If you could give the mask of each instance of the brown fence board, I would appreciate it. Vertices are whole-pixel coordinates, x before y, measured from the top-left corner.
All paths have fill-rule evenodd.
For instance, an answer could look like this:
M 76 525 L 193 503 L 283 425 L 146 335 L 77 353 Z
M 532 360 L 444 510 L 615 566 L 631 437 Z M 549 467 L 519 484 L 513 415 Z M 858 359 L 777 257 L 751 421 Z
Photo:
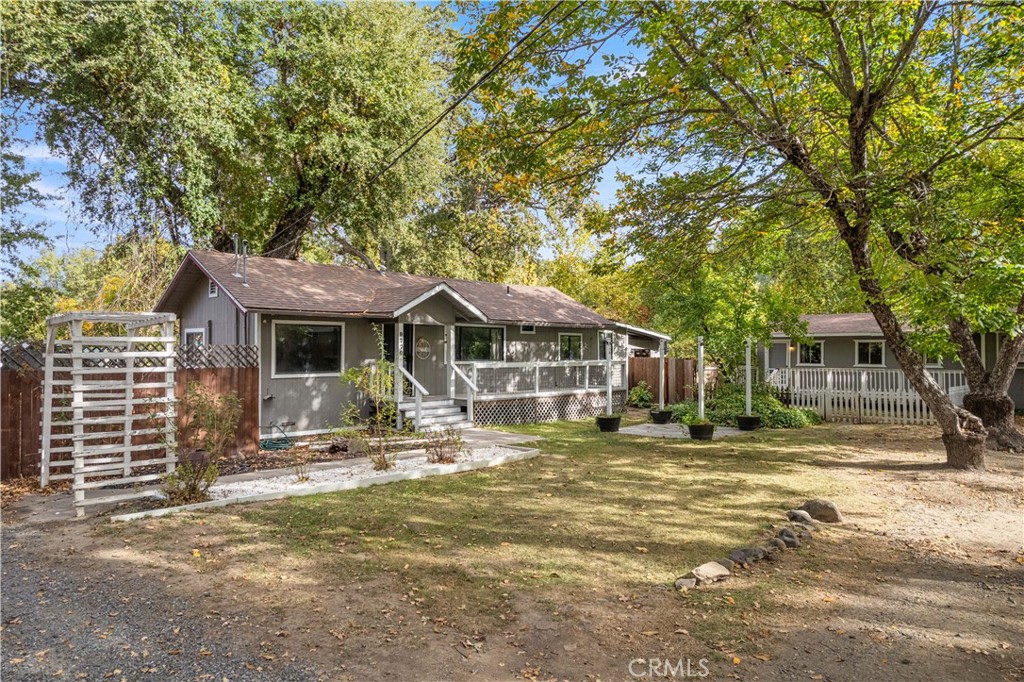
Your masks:
M 19 370 L 6 368 L 0 369 L 0 478 L 5 480 L 19 476 L 39 476 L 43 372 L 36 370 Z M 197 381 L 210 387 L 216 395 L 235 394 L 242 400 L 242 412 L 235 444 L 238 451 L 247 456 L 257 454 L 259 438 L 258 411 L 258 395 L 259 367 L 208 367 L 199 369 L 180 368 L 176 371 L 175 396 L 181 400 L 189 382 Z M 135 395 L 139 398 L 163 393 L 157 389 L 137 389 Z M 137 436 L 132 439 L 134 444 L 153 443 L 153 436 Z M 140 405 L 135 407 L 137 415 L 152 410 L 152 406 Z M 97 443 L 115 444 L 122 441 L 121 435 Z M 106 427 L 98 425 L 87 427 L 87 431 L 103 432 Z M 136 373 L 138 381 L 145 381 L 145 369 Z M 99 410 L 89 416 L 103 416 L 109 413 Z M 139 429 L 149 422 L 138 422 Z M 68 428 L 55 427 L 58 432 Z M 101 379 L 102 374 L 90 378 Z M 159 456 L 160 452 L 154 452 L 153 457 Z M 119 410 L 109 414 L 122 414 Z
M 23 475 L 37 475 L 39 470 L 42 392 L 41 388 L 42 372 L 37 370 L 26 370 L 2 369 L 0 373 L 0 478 L 5 480 Z
M 664 372 L 666 393 L 665 400 L 668 404 L 694 399 L 696 395 L 696 359 L 686 358 L 631 357 L 629 361 L 629 388 L 631 389 L 642 381 L 646 382 L 657 400 L 659 368 Z

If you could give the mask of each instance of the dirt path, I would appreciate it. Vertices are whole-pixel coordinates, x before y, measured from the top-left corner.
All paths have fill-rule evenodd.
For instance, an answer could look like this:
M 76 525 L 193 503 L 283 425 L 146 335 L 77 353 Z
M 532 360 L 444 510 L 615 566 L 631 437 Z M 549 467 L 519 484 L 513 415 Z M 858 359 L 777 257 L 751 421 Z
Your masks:
M 785 592 L 782 612 L 770 622 L 780 636 L 765 643 L 773 659 L 734 673 L 743 680 L 951 680 L 1024 680 L 1024 457 L 992 452 L 986 473 L 954 473 L 935 464 L 942 447 L 936 436 L 921 428 L 839 427 L 840 438 L 854 438 L 865 446 L 852 456 L 824 456 L 818 463 L 850 487 L 852 495 L 840 502 L 848 523 L 828 530 L 807 550 L 787 557 L 786 569 L 793 587 Z

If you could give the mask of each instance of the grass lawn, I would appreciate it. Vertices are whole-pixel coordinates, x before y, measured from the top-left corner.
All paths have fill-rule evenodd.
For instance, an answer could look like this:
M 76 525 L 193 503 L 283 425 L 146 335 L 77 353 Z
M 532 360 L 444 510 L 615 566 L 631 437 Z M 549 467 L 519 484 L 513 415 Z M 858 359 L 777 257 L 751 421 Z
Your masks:
M 189 565 L 198 583 L 181 589 L 243 589 L 252 606 L 264 605 L 279 620 L 309 631 L 309 612 L 321 613 L 316 627 L 350 643 L 363 637 L 382 647 L 399 642 L 429 657 L 431 637 L 454 635 L 466 645 L 486 637 L 495 660 L 479 663 L 496 675 L 516 653 L 537 661 L 592 646 L 614 673 L 632 656 L 663 650 L 678 658 L 683 650 L 728 661 L 735 652 L 749 652 L 760 627 L 752 611 L 770 607 L 775 584 L 767 564 L 760 580 L 733 579 L 725 592 L 675 593 L 670 584 L 698 564 L 727 556 L 732 549 L 760 542 L 785 511 L 811 496 L 837 496 L 839 484 L 808 463 L 836 437 L 826 426 L 794 431 L 762 431 L 713 442 L 655 439 L 600 433 L 591 420 L 515 427 L 516 431 L 537 435 L 542 457 L 494 469 L 252 505 L 110 529 L 158 565 Z M 580 635 L 554 652 L 544 649 L 569 625 Z M 454 671 L 438 663 L 428 667 L 452 676 Z

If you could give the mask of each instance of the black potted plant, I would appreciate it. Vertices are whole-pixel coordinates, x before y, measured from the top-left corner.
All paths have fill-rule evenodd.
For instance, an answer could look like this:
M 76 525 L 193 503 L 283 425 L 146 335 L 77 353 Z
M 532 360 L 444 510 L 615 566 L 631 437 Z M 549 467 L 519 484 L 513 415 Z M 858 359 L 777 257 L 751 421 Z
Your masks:
M 761 417 L 755 413 L 750 415 L 737 415 L 737 424 L 739 429 L 743 431 L 753 431 L 760 427 L 761 423 Z
M 622 415 L 618 413 L 600 415 L 596 416 L 596 422 L 600 432 L 615 432 L 619 431 Z
M 693 415 L 685 418 L 684 423 L 687 427 L 691 439 L 696 440 L 713 440 L 714 424 L 710 420 Z
M 653 422 L 656 424 L 669 424 L 673 415 L 672 410 L 655 408 L 650 410 L 650 414 Z

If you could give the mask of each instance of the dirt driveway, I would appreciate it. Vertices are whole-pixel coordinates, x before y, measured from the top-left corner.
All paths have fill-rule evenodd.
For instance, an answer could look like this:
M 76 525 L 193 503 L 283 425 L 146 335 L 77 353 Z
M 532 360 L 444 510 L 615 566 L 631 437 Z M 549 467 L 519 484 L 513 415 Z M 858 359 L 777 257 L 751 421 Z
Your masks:
M 827 426 L 796 433 L 771 433 L 703 447 L 641 439 L 599 440 L 585 433 L 547 435 L 549 456 L 474 480 L 463 478 L 347 497 L 328 496 L 112 528 L 101 520 L 34 525 L 16 510 L 2 527 L 2 675 L 5 680 L 597 680 L 678 679 L 705 671 L 710 679 L 771 680 L 1024 680 L 1024 467 L 1021 456 L 993 454 L 985 473 L 955 473 L 939 467 L 941 443 L 930 428 Z M 668 589 L 668 566 L 718 558 L 704 554 L 763 538 L 789 500 L 825 489 L 846 514 L 846 524 L 821 530 L 810 544 L 717 585 L 683 594 Z M 661 462 L 680 467 L 680 489 L 698 488 L 684 504 L 661 489 L 634 505 L 634 493 L 610 500 L 608 484 L 644 475 Z M 578 516 L 593 542 L 559 546 L 559 533 Z M 498 519 L 449 518 L 454 507 L 476 504 L 501 514 Z M 551 532 L 521 554 L 513 553 L 530 539 L 513 534 L 524 522 L 529 533 Z M 576 511 L 565 491 L 592 487 Z M 635 538 L 636 519 L 650 519 L 650 538 Z M 596 461 L 608 475 L 593 484 L 587 469 Z M 707 531 L 705 540 L 688 540 L 693 525 Z M 744 484 L 730 489 L 730 472 Z M 661 542 L 658 529 L 679 542 Z M 562 504 L 562 517 L 545 506 Z

